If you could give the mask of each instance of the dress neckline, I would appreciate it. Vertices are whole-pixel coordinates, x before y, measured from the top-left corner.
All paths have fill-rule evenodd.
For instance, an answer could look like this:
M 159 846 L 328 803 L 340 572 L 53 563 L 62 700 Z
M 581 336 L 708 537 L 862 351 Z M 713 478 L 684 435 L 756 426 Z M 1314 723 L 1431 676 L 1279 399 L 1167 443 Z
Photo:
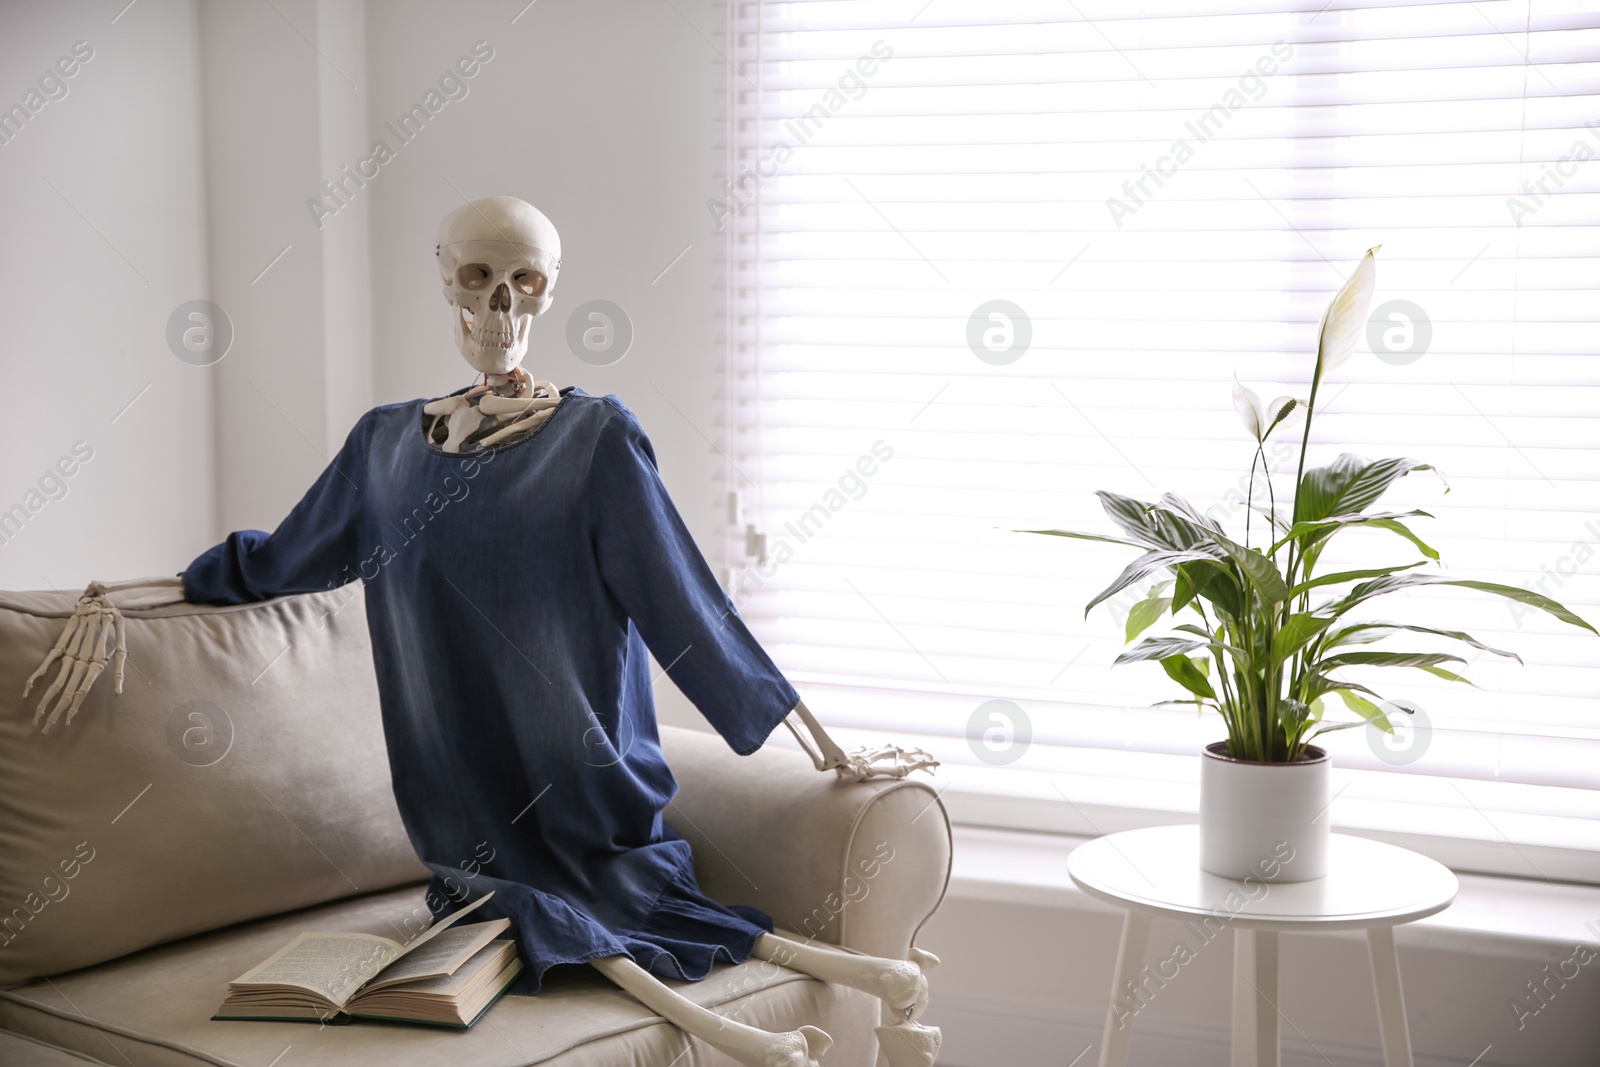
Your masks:
M 574 395 L 589 396 L 578 386 L 568 386 L 557 389 L 560 399 L 545 420 L 530 433 L 509 443 L 467 452 L 449 452 L 428 440 L 424 432 L 418 428 L 422 406 L 438 398 L 420 398 L 412 403 L 413 415 L 411 436 L 430 452 L 446 458 L 465 459 L 504 452 L 518 447 L 536 438 L 555 422 L 563 410 L 571 406 L 567 401 Z M 448 393 L 445 397 L 458 395 L 472 389 L 472 384 Z

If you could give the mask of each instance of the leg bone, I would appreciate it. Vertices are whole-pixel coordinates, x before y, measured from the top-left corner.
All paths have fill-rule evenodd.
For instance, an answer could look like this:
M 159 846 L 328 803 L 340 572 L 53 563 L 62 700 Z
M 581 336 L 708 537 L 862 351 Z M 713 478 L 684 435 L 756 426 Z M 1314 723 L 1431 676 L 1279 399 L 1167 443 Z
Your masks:
M 802 1026 L 796 1031 L 773 1033 L 727 1019 L 684 998 L 626 957 L 614 956 L 591 960 L 591 965 L 650 1009 L 683 1031 L 702 1040 L 747 1067 L 819 1067 L 818 1060 L 832 1045 L 832 1038 L 816 1027 Z
M 876 1027 L 879 1045 L 890 1067 L 932 1067 L 938 1055 L 942 1041 L 942 1033 L 937 1027 L 926 1027 L 912 1022 Z
M 913 947 L 910 960 L 903 961 L 867 956 L 828 946 L 802 943 L 783 936 L 766 934 L 757 941 L 752 952 L 755 956 L 830 982 L 847 985 L 881 999 L 897 1017 L 912 1021 L 921 1017 L 928 1004 L 928 986 L 926 972 L 938 964 L 938 958 L 931 953 Z

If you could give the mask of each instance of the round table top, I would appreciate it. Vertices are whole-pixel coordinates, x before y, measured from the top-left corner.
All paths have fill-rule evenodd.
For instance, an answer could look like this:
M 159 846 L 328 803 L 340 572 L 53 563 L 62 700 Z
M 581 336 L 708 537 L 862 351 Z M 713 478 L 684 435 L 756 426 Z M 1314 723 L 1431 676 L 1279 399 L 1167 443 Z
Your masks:
M 1452 903 L 1460 886 L 1455 875 L 1440 863 L 1407 849 L 1364 838 L 1334 833 L 1330 839 L 1329 874 L 1324 878 L 1300 882 L 1241 882 L 1203 872 L 1199 866 L 1199 826 L 1191 824 L 1124 831 L 1089 841 L 1072 851 L 1067 868 L 1074 882 L 1089 895 L 1123 908 L 1177 919 L 1220 918 L 1242 929 L 1328 931 L 1397 925 L 1440 912 Z

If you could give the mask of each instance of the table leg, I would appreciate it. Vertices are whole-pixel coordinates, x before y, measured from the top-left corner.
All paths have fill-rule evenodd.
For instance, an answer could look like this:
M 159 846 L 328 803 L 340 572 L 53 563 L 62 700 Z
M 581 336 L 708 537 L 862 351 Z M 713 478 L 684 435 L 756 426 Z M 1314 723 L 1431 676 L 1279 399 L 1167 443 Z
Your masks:
M 1279 1067 L 1278 1013 L 1276 1006 L 1278 982 L 1278 943 L 1276 931 L 1237 929 L 1235 940 L 1231 1067 Z
M 1125 1067 L 1134 1012 L 1138 1005 L 1137 999 L 1124 999 L 1124 1007 L 1119 1010 L 1119 998 L 1125 998 L 1127 989 L 1137 985 L 1151 920 L 1148 916 L 1130 910 L 1125 915 L 1115 972 L 1111 987 L 1098 1067 Z
M 1393 926 L 1379 926 L 1368 929 L 1369 950 L 1375 989 L 1385 1067 L 1414 1067 L 1402 991 Z

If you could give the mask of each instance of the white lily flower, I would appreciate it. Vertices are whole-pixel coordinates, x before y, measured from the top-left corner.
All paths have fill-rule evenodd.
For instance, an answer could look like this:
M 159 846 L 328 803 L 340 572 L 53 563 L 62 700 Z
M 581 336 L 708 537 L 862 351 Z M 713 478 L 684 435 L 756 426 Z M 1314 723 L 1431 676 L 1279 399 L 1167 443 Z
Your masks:
M 1375 246 L 1369 249 L 1349 279 L 1329 304 L 1320 324 L 1318 353 L 1313 382 L 1313 393 L 1328 372 L 1342 365 L 1351 355 L 1364 328 L 1375 283 L 1375 254 L 1382 246 Z
M 1287 395 L 1276 397 L 1269 405 L 1263 406 L 1257 394 L 1239 382 L 1236 373 L 1234 377 L 1233 400 L 1235 408 L 1246 429 L 1258 443 L 1263 442 L 1273 429 L 1303 411 L 1304 404 L 1296 399 Z

